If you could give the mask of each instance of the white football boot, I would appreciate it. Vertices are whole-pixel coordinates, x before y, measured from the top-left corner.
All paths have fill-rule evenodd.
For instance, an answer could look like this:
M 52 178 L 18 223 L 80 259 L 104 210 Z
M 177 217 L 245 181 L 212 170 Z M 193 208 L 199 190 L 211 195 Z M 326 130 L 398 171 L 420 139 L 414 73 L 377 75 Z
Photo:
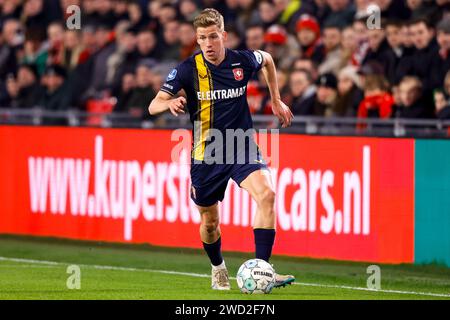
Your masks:
M 221 265 L 217 266 L 212 266 L 212 270 L 211 287 L 214 290 L 230 290 L 230 285 L 228 272 L 224 261 L 223 261 Z
M 285 275 L 275 274 L 275 281 L 274 288 L 284 287 L 291 284 L 295 281 L 295 277 L 291 275 Z

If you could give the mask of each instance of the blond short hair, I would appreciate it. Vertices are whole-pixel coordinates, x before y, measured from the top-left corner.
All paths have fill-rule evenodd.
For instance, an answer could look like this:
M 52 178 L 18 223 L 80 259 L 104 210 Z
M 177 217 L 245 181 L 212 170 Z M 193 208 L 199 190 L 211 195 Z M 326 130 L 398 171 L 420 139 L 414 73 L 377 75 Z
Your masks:
M 401 86 L 407 86 L 408 89 L 412 89 L 419 90 L 421 91 L 423 86 L 421 81 L 418 77 L 412 76 L 406 76 L 401 80 L 400 85 Z
M 367 91 L 380 90 L 385 91 L 388 89 L 388 85 L 387 81 L 383 75 L 375 74 L 369 74 L 371 75 L 367 75 L 364 81 L 364 90 Z
M 206 8 L 194 19 L 193 24 L 195 30 L 200 27 L 204 28 L 215 25 L 222 31 L 224 31 L 224 19 L 222 15 L 215 9 L 211 8 Z

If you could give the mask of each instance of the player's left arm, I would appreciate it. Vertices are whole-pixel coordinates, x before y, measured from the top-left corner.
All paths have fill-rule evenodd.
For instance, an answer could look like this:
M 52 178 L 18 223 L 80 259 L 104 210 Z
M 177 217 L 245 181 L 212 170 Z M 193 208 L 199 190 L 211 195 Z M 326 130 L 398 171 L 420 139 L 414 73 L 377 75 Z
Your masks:
M 282 127 L 288 127 L 291 123 L 293 115 L 290 109 L 281 99 L 281 98 L 278 86 L 277 75 L 275 63 L 271 55 L 264 51 L 258 50 L 263 57 L 261 72 L 262 72 L 267 83 L 270 92 L 272 108 L 274 115 L 276 115 L 281 122 Z

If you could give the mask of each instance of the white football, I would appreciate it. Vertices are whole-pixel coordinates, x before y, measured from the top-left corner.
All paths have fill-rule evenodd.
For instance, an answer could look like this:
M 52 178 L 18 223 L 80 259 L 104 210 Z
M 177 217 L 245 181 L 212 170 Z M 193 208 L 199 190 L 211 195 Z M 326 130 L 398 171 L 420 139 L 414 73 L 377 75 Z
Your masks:
M 272 266 L 267 262 L 263 260 L 259 259 L 251 259 L 244 262 L 240 267 L 237 273 L 237 282 L 238 286 L 243 293 L 250 294 L 267 294 L 271 292 L 275 283 L 275 272 Z

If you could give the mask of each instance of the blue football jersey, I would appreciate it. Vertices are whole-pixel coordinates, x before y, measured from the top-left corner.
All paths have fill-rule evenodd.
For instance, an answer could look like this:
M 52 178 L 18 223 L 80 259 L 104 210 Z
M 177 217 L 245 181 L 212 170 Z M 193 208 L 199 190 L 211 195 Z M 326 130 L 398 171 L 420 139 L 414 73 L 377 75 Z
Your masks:
M 194 130 L 199 130 L 194 136 L 192 156 L 198 160 L 203 160 L 207 139 L 208 130 L 213 128 L 225 133 L 225 129 L 241 129 L 246 130 L 253 127 L 251 116 L 247 101 L 246 92 L 247 84 L 253 74 L 261 69 L 263 62 L 263 55 L 258 51 L 243 50 L 241 51 L 226 49 L 224 60 L 217 66 L 208 62 L 200 51 L 183 62 L 170 72 L 160 90 L 175 96 L 182 88 L 187 94 L 187 107 Z

